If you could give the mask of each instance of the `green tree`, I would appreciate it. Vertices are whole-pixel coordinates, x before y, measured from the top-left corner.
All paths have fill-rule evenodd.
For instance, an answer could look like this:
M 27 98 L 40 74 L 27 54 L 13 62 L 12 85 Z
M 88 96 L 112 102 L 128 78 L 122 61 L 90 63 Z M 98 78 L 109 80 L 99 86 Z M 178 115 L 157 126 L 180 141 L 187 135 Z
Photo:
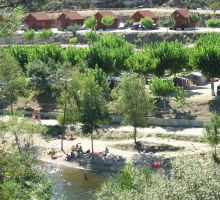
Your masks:
M 210 5 L 210 10 L 214 11 L 213 12 L 213 18 L 215 18 L 216 12 L 216 11 L 220 6 L 219 2 L 215 2 Z
M 155 103 L 149 92 L 145 87 L 145 81 L 144 79 L 140 77 L 136 73 L 132 73 L 130 74 L 126 74 L 122 77 L 122 81 L 119 85 L 119 86 L 112 90 L 112 94 L 111 95 L 112 97 L 115 101 L 115 111 L 118 113 L 123 115 L 124 117 L 122 124 L 128 124 L 134 127 L 134 141 L 136 144 L 137 127 L 142 127 L 147 125 L 147 122 L 146 115 L 152 113 L 155 107 Z
M 130 19 L 126 20 L 126 24 L 125 22 L 126 26 L 131 27 L 133 26 L 134 20 L 133 19 Z
M 35 36 L 35 31 L 32 29 L 31 29 L 27 31 L 23 34 L 23 36 L 25 39 L 31 41 L 29 40 L 34 40 L 34 39 L 36 35 Z
M 75 94 L 74 98 L 72 98 L 71 103 L 72 115 L 74 115 L 75 120 L 73 121 L 82 123 L 81 129 L 84 134 L 90 134 L 91 138 L 92 152 L 94 152 L 93 143 L 93 132 L 97 130 L 100 124 L 107 124 L 112 121 L 112 119 L 109 114 L 107 106 L 107 103 L 104 96 L 103 89 L 103 88 L 98 85 L 93 76 L 87 76 L 80 79 L 79 84 L 79 89 Z M 68 90 L 75 90 L 75 85 L 71 85 L 71 88 Z
M 171 74 L 177 75 L 175 73 L 182 72 L 184 68 L 185 69 L 191 69 L 191 68 L 188 63 L 189 63 L 189 54 L 188 50 L 182 43 L 177 40 L 170 42 L 162 41 L 164 42 L 157 42 L 153 44 L 147 45 L 145 47 L 145 51 L 146 53 L 151 55 L 152 59 L 158 59 L 157 65 L 154 72 L 155 75 L 161 77 L 164 75 L 166 70 Z
M 72 32 L 74 38 L 76 35 L 77 30 L 79 30 L 81 29 L 81 25 L 79 25 L 75 23 L 75 24 L 72 25 L 67 27 L 67 30 L 71 32 Z
M 14 101 L 16 101 L 19 96 L 24 96 L 24 97 L 28 96 L 28 93 L 26 85 L 26 80 L 22 73 L 21 66 L 20 68 L 19 64 L 11 55 L 7 54 L 3 54 L 0 58 L 0 72 L 1 70 L 0 76 L 0 80 L 4 82 L 5 83 L 2 89 L 0 94 L 2 98 L 10 104 L 11 111 L 13 114 L 13 105 Z
M 97 18 L 96 20 L 95 16 L 93 16 L 89 18 L 84 21 L 85 27 L 88 28 L 92 28 L 90 29 L 95 30 L 97 25 Z
M 107 28 L 111 26 L 114 22 L 114 17 L 106 15 L 107 16 L 103 16 L 101 20 L 101 23 L 107 27 Z
M 48 40 L 52 37 L 53 33 L 51 29 L 45 29 L 41 30 L 38 34 L 39 38 L 43 39 L 44 40 Z
M 164 80 L 160 78 L 158 78 L 155 76 L 154 76 L 151 83 L 150 83 L 149 87 L 152 92 L 154 96 L 162 98 L 164 101 L 164 108 L 166 111 L 166 101 L 168 96 L 176 91 L 176 87 L 174 85 L 173 81 L 170 79 Z
M 153 23 L 154 22 L 152 18 L 148 17 L 143 17 L 145 18 L 141 18 L 140 22 L 145 28 L 149 28 L 152 27 Z
M 216 18 L 212 18 L 210 19 L 205 21 L 206 26 L 212 28 L 219 28 L 220 26 L 220 20 Z
M 59 90 L 60 96 L 56 98 L 57 103 L 57 107 L 58 107 L 60 111 L 57 117 L 58 122 L 62 127 L 61 149 L 65 154 L 63 147 L 63 140 L 65 133 L 66 128 L 65 130 L 66 125 L 70 124 L 74 122 L 75 122 L 74 117 L 76 115 L 72 115 L 72 111 L 70 102 L 72 98 L 76 97 L 79 89 L 77 76 L 78 78 L 79 74 L 75 74 L 74 79 L 73 76 L 73 68 L 71 64 L 72 63 L 65 63 L 57 70 L 56 77 L 56 81 L 53 86 L 58 92 Z M 72 88 L 71 85 L 75 85 Z
M 154 73 L 154 71 L 159 61 L 160 60 L 156 58 L 152 58 L 150 54 L 144 51 L 146 50 L 142 49 L 140 50 L 142 51 L 137 51 L 131 55 L 128 59 L 125 60 L 125 65 L 127 70 L 130 70 L 139 74 L 145 75 L 145 76 L 149 73 Z
M 145 199 L 152 200 L 159 199 L 163 200 L 167 199 L 171 199 L 175 200 L 180 199 L 220 199 L 219 190 L 220 170 L 219 165 L 214 163 L 206 156 L 202 158 L 198 156 L 191 156 L 183 156 L 179 157 L 167 164 L 165 163 L 162 165 L 165 166 L 155 173 L 150 173 L 148 169 L 143 170 L 138 167 L 130 166 L 126 166 L 122 171 L 118 172 L 119 178 L 115 179 L 111 179 L 106 182 L 97 190 L 95 195 L 95 199 L 100 199 L 104 200 L 113 199 Z M 170 167 L 169 176 L 167 174 L 168 172 L 163 168 Z
M 212 95 L 215 95 L 214 88 L 214 83 L 213 78 L 216 77 L 220 76 L 220 64 L 219 66 L 220 60 L 220 50 L 219 48 L 220 38 L 219 34 L 215 33 L 211 33 L 207 34 L 203 34 L 196 40 L 196 44 L 191 52 L 190 57 L 190 61 L 191 65 L 195 67 L 197 69 L 201 70 L 202 74 L 211 79 L 211 91 Z
M 90 43 L 92 43 L 99 40 L 100 39 L 100 35 L 98 34 L 96 33 L 98 32 L 93 31 L 89 31 L 85 33 L 85 40 L 89 42 Z
M 1 15 L 0 32 L 0 37 L 11 37 L 14 32 L 18 30 L 19 30 L 23 16 L 24 16 L 24 12 L 22 8 L 23 7 L 15 7 L 14 9 L 7 7 L 3 7 L 1 13 L 2 13 Z M 6 3 L 5 5 L 7 5 Z M 1 9 L 1 5 L 0 7 Z
M 136 38 L 138 39 L 134 39 L 134 41 L 137 47 L 140 45 L 141 45 L 142 41 L 141 38 Z
M 176 23 L 174 18 L 172 17 L 174 16 L 168 16 L 164 18 L 162 18 L 159 22 L 159 24 L 163 27 L 167 27 L 167 33 L 169 28 L 173 28 L 174 27 Z
M 196 21 L 197 23 L 200 19 L 200 15 L 201 16 L 199 12 L 190 12 L 189 16 L 189 20 L 191 23 L 195 23 L 196 25 Z M 194 26 L 194 30 L 195 32 L 195 28 Z
M 217 147 L 220 143 L 220 117 L 219 115 L 215 113 L 211 118 L 211 123 L 209 124 L 204 124 L 204 135 L 207 143 L 211 146 L 213 150 L 212 154 L 215 161 L 217 162 Z
M 87 56 L 88 66 L 91 68 L 95 68 L 96 64 L 100 68 L 108 75 L 117 75 L 126 70 L 125 60 L 131 56 L 134 52 L 134 47 L 129 43 L 121 36 L 114 34 L 105 34 L 96 42 L 92 44 L 94 45 L 89 46 L 89 53 L 88 51 Z
M 34 61 L 29 63 L 27 66 L 27 74 L 30 79 L 30 83 L 29 83 L 33 90 L 40 93 L 45 92 L 45 90 L 48 86 L 48 82 L 47 79 L 50 75 L 51 73 L 49 67 L 44 63 L 40 60 L 34 60 Z
M 78 42 L 78 41 L 77 37 L 72 37 L 74 38 L 70 38 L 69 41 L 70 44 L 74 43 L 74 44 Z

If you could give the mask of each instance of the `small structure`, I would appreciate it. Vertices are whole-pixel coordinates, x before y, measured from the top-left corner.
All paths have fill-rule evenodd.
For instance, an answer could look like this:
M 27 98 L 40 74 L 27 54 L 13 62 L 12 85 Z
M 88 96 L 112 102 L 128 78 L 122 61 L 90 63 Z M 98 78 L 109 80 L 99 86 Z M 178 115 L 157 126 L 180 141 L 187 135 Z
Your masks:
M 29 13 L 25 18 L 23 21 L 23 23 L 27 24 L 28 28 L 31 29 L 37 30 L 40 29 L 47 29 L 51 28 L 51 25 L 52 21 L 50 17 L 45 13 L 41 12 L 37 12 L 35 13 Z
M 188 79 L 187 78 L 181 77 L 177 77 L 173 79 L 174 84 L 177 88 L 178 87 L 185 89 L 188 89 L 188 84 L 189 86 Z
M 204 76 L 204 75 L 199 72 L 192 72 L 189 76 L 193 78 L 194 84 L 198 86 L 204 85 L 208 82 L 208 78 Z
M 107 78 L 109 87 L 112 89 L 116 87 L 118 84 L 119 83 L 123 80 L 119 77 L 109 76 Z
M 176 23 L 174 27 L 174 30 L 178 29 L 176 28 L 181 28 L 181 30 L 184 30 L 184 28 L 190 28 L 195 27 L 195 23 L 193 23 L 189 21 L 189 17 L 190 11 L 187 9 L 177 9 L 179 10 L 175 10 L 171 15 L 174 19 Z
M 74 24 L 82 25 L 82 27 L 84 23 L 84 19 L 79 13 L 75 12 L 62 12 L 64 13 L 60 14 L 58 18 L 56 19 L 59 25 L 59 27 L 63 27 L 61 28 L 65 29 L 69 26 L 70 26 Z
M 101 29 L 105 30 L 107 28 L 118 28 L 119 24 L 119 17 L 114 14 L 113 12 L 109 11 L 100 11 L 98 12 L 94 15 L 97 20 L 97 24 L 96 29 Z M 109 27 L 107 27 L 101 23 L 102 16 L 103 17 L 105 16 L 110 16 L 114 18 L 114 23 Z
M 152 23 L 156 24 L 157 22 L 158 17 L 152 12 L 149 10 L 138 10 L 140 11 L 136 11 L 133 15 L 129 17 L 129 19 L 133 19 L 135 23 L 136 22 L 140 22 L 141 18 L 143 18 L 147 17 L 152 18 L 154 22 Z

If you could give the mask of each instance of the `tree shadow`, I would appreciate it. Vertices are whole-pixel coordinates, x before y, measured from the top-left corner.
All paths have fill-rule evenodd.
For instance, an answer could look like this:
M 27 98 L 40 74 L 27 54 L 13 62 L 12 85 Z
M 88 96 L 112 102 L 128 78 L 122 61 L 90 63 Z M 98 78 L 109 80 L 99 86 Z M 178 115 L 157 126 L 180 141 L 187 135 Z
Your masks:
M 103 171 L 112 172 L 117 172 L 125 165 L 125 161 L 126 159 L 121 156 L 114 155 L 112 154 L 109 156 L 105 156 L 101 154 L 99 156 L 95 156 L 90 153 L 91 154 L 84 154 L 79 157 L 72 158 L 70 161 L 66 161 L 69 162 L 74 163 L 79 165 L 79 166 L 84 168 L 88 168 L 95 171 L 100 171 L 105 172 Z
M 220 114 L 220 98 L 216 98 L 214 99 L 209 101 L 208 103 L 209 107 L 209 111 L 212 112 L 217 112 L 215 113 Z

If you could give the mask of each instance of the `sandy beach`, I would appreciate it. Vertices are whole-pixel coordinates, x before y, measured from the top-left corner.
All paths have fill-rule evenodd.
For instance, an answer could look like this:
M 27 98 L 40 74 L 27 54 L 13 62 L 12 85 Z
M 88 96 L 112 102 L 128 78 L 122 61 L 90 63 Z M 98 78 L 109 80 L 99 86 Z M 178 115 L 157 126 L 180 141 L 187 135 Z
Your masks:
M 173 134 L 183 136 L 194 136 L 202 137 L 203 128 L 183 128 L 161 127 L 150 127 L 146 128 L 138 128 L 138 135 L 137 140 L 143 143 L 149 143 L 149 147 L 156 144 L 159 149 L 153 152 L 147 151 L 138 152 L 138 151 L 134 149 L 118 148 L 118 146 L 129 145 L 131 146 L 134 143 L 134 139 L 125 139 L 117 140 L 115 139 L 111 140 L 95 139 L 93 143 L 95 152 L 103 152 L 107 146 L 111 155 L 103 157 L 102 153 L 98 156 L 94 156 L 91 154 L 83 154 L 78 158 L 74 158 L 69 161 L 65 161 L 66 155 L 61 150 L 61 140 L 57 139 L 46 142 L 44 138 L 39 138 L 39 141 L 35 145 L 39 147 L 41 153 L 39 157 L 41 160 L 54 163 L 60 166 L 65 165 L 71 167 L 89 170 L 116 172 L 127 163 L 131 162 L 138 166 L 143 166 L 150 167 L 152 161 L 163 163 L 165 160 L 186 154 L 199 154 L 202 152 L 208 152 L 212 149 L 205 143 L 177 140 L 166 138 L 160 138 L 156 137 L 156 134 Z M 63 140 L 63 150 L 70 155 L 72 146 L 77 144 L 81 145 L 84 151 L 91 149 L 91 141 L 90 137 L 73 136 L 77 138 L 73 141 Z M 107 133 L 111 133 L 112 135 L 116 135 L 124 133 L 132 135 L 133 127 L 127 126 L 110 125 L 108 126 L 103 126 L 99 129 Z M 56 153 L 59 157 L 56 159 L 51 159 L 51 156 L 47 154 L 52 148 L 56 149 Z M 175 151 L 174 150 L 160 151 L 159 147 L 167 145 L 179 149 Z M 42 120 L 42 124 L 56 125 L 56 120 Z

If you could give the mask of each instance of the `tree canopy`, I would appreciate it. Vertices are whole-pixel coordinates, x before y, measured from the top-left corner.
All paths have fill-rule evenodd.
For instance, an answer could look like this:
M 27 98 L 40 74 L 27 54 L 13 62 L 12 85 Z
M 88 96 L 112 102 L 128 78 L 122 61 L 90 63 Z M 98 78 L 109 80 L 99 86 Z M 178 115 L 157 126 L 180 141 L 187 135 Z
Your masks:
M 129 73 L 131 74 L 127 74 L 123 75 L 122 80 L 118 87 L 117 87 L 113 90 L 111 95 L 112 97 L 115 101 L 115 111 L 124 116 L 123 122 L 121 123 L 125 124 L 123 125 L 128 124 L 134 127 L 134 140 L 136 143 L 136 135 L 137 131 L 136 128 L 138 127 L 142 127 L 147 125 L 147 121 L 146 116 L 147 115 L 152 113 L 155 107 L 154 100 L 147 89 L 145 87 L 145 82 L 143 78 L 138 76 L 138 74 L 134 73 Z

